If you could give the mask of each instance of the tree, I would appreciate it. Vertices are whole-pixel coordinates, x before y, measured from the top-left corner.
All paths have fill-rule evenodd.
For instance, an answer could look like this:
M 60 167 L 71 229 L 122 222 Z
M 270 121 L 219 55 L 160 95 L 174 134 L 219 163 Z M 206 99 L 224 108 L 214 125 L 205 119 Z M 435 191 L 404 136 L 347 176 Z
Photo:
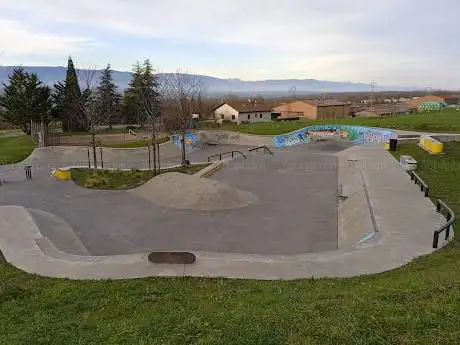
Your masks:
M 92 69 L 88 69 L 80 74 L 85 83 L 85 90 L 80 96 L 76 111 L 72 113 L 72 122 L 77 124 L 91 135 L 94 166 L 97 170 L 96 131 L 99 126 L 107 124 L 110 120 L 112 114 L 104 105 L 107 101 L 101 95 L 95 83 L 96 70 Z M 79 99 L 75 97 L 76 100 Z
M 166 121 L 168 122 L 170 129 L 179 132 L 181 137 L 182 164 L 186 165 L 185 135 L 190 126 L 192 114 L 197 111 L 204 96 L 204 89 L 202 81 L 199 76 L 191 74 L 186 74 L 178 72 L 169 74 L 166 76 L 164 89 L 164 96 L 167 100 L 168 104 L 168 113 Z
M 52 117 L 52 109 L 51 92 L 50 88 L 42 83 L 36 74 L 30 74 L 25 72 L 23 68 L 16 68 L 9 77 L 9 84 L 3 84 L 4 88 L 4 94 L 0 98 L 0 106 L 4 108 L 3 119 L 7 122 L 11 123 L 18 127 L 25 133 L 31 135 L 31 121 L 41 123 L 42 127 L 42 134 L 46 134 L 48 125 Z
M 84 129 L 80 124 L 73 121 L 73 119 L 81 117 L 76 113 L 81 110 L 80 104 L 81 98 L 81 92 L 77 75 L 73 62 L 71 57 L 69 57 L 66 77 L 65 84 L 64 100 L 62 106 L 63 114 L 62 122 L 63 130 L 64 132 L 73 131 L 80 131 Z
M 101 100 L 101 107 L 100 112 L 110 113 L 110 119 L 114 119 L 118 114 L 120 105 L 120 101 L 121 97 L 118 92 L 118 88 L 113 81 L 112 71 L 109 63 L 106 68 L 102 72 L 99 85 L 97 88 L 98 96 Z
M 144 123 L 142 118 L 140 100 L 140 91 L 143 85 L 143 69 L 141 64 L 138 61 L 133 67 L 132 73 L 132 77 L 128 87 L 125 91 L 123 102 L 123 106 L 122 110 L 125 123 L 134 123 L 141 124 L 141 127 L 143 127 Z
M 52 109 L 53 117 L 56 119 L 61 119 L 61 121 L 64 117 L 64 112 L 65 90 L 65 85 L 63 82 L 59 81 L 53 85 L 53 88 L 51 96 L 52 97 L 53 111 Z
M 148 59 L 143 62 L 141 79 L 142 85 L 139 90 L 136 90 L 141 116 L 144 122 L 148 124 L 151 133 L 153 153 L 153 169 L 155 175 L 160 172 L 160 155 L 159 146 L 157 142 L 157 127 L 161 113 L 161 106 L 159 88 L 158 78 L 149 60 Z

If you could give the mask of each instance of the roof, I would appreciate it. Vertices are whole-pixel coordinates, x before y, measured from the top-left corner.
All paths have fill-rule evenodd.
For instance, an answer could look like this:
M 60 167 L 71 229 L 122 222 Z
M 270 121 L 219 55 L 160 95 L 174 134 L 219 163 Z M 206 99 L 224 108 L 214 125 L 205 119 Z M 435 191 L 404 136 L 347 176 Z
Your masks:
M 403 103 L 397 103 L 395 104 L 377 104 L 372 107 L 362 108 L 356 108 L 354 111 L 356 115 L 360 115 L 364 116 L 365 115 L 370 116 L 367 114 L 382 115 L 391 114 L 406 113 L 412 110 L 417 109 L 407 105 Z
M 257 102 L 239 101 L 235 101 L 231 101 L 225 102 L 221 104 L 216 108 L 214 110 L 218 109 L 220 107 L 225 104 L 227 104 L 240 113 L 259 112 L 271 112 L 272 110 L 270 105 L 266 104 L 263 102 Z
M 414 99 L 407 101 L 404 102 L 404 104 L 415 108 L 419 108 L 423 103 L 428 102 L 444 102 L 444 98 L 440 97 L 441 96 L 427 95 L 429 96 L 425 96 Z
M 309 100 L 304 100 L 304 102 L 320 107 L 333 106 L 344 106 L 348 105 L 348 103 L 335 100 L 331 99 L 325 100 L 319 100 L 307 99 Z

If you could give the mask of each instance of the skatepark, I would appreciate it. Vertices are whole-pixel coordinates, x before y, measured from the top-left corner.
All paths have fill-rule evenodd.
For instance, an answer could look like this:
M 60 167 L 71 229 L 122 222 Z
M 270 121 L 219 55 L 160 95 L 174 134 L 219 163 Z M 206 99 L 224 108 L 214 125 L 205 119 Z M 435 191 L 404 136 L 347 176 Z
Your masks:
M 407 174 L 384 148 L 384 143 L 390 138 L 397 137 L 397 133 L 367 129 L 319 128 L 309 132 L 301 131 L 276 137 L 247 135 L 227 132 L 188 133 L 186 143 L 187 159 L 192 163 L 213 162 L 212 173 L 191 175 L 168 173 L 157 176 L 138 188 L 130 190 L 92 190 L 83 188 L 70 181 L 61 181 L 52 175 L 54 169 L 88 165 L 87 147 L 49 147 L 35 150 L 25 161 L 14 165 L 0 167 L 0 174 L 6 181 L 0 188 L 0 247 L 9 262 L 26 271 L 42 275 L 80 279 L 121 278 L 170 275 L 211 276 L 263 279 L 290 279 L 315 276 L 349 276 L 380 272 L 403 265 L 415 257 L 432 252 L 431 240 L 433 230 L 446 221 L 411 182 Z M 115 149 L 103 148 L 104 169 L 148 169 L 148 149 Z M 146 258 L 151 251 L 192 252 L 198 258 L 193 265 L 152 264 Z M 161 163 L 165 168 L 181 163 L 181 152 L 177 137 L 173 137 L 170 142 L 160 145 Z M 25 180 L 24 165 L 32 166 L 32 180 Z

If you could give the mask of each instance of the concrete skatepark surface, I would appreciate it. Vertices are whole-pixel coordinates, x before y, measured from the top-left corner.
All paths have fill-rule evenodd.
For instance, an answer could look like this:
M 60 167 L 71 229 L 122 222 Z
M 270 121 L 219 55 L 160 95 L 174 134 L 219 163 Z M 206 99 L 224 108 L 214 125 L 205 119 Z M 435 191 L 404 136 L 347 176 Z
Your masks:
M 360 148 L 342 141 L 328 141 L 273 150 L 273 156 L 261 152 L 231 161 L 209 178 L 256 195 L 259 201 L 246 207 L 222 211 L 180 210 L 155 204 L 130 192 L 118 191 L 99 191 L 83 189 L 70 182 L 57 181 L 48 174 L 52 168 L 87 160 L 87 148 L 36 150 L 24 163 L 7 167 L 0 167 L 0 175 L 6 176 L 8 182 L 0 188 L 0 205 L 20 205 L 30 212 L 30 218 L 15 216 L 23 211 L 19 208 L 8 208 L 0 222 L 0 231 L 15 224 L 9 219 L 24 219 L 24 228 L 37 224 L 42 236 L 36 243 L 43 252 L 67 258 L 69 254 L 80 256 L 69 261 L 114 263 L 117 259 L 109 259 L 112 254 L 121 257 L 132 254 L 121 266 L 144 259 L 140 254 L 156 250 L 185 250 L 200 253 L 198 262 L 204 263 L 188 269 L 162 268 L 161 275 L 186 275 L 217 276 L 270 279 L 289 279 L 314 275 L 343 276 L 377 272 L 403 264 L 415 256 L 411 251 L 382 262 L 365 265 L 353 257 L 357 251 L 346 254 L 354 263 L 354 267 L 345 267 L 346 260 L 334 264 L 336 268 L 320 265 L 322 252 L 341 254 L 338 250 L 338 152 L 348 148 L 346 158 L 360 156 Z M 105 149 L 105 166 L 143 168 L 148 157 L 146 150 L 123 150 Z M 434 226 L 443 222 L 430 203 L 417 193 L 410 192 L 410 198 L 417 201 L 419 223 L 431 234 Z M 204 162 L 209 155 L 231 150 L 247 151 L 250 146 L 232 145 L 218 145 L 201 148 L 187 155 L 192 162 Z M 142 264 L 128 274 L 116 273 L 106 266 L 107 272 L 98 272 L 97 277 L 126 277 L 158 275 L 157 271 Z M 305 253 L 312 253 L 315 263 L 307 272 L 299 272 L 298 261 L 291 271 L 275 272 L 285 264 L 289 264 L 293 254 L 296 260 L 304 260 Z M 371 180 L 373 205 L 383 201 L 378 198 L 387 188 L 381 189 L 380 182 L 371 175 L 376 170 L 368 167 L 368 171 L 364 170 L 364 180 Z M 172 144 L 162 145 L 162 161 L 165 165 L 180 162 L 180 150 Z M 388 179 L 397 173 L 401 185 L 406 185 L 407 175 L 399 167 L 388 170 Z M 22 167 L 26 162 L 33 165 L 33 181 L 25 181 Z M 377 224 L 395 212 L 383 203 L 383 213 L 376 212 Z M 380 233 L 372 239 L 373 244 L 386 239 L 385 227 L 380 227 Z M 432 252 L 431 246 L 423 244 L 416 248 L 416 255 Z M 389 156 L 379 146 L 378 151 L 366 153 L 361 159 L 367 160 L 377 152 Z M 95 277 L 88 273 L 75 274 L 74 278 Z M 37 272 L 52 276 L 52 271 L 37 268 Z M 235 259 L 248 267 L 235 266 Z M 5 248 L 0 232 L 0 248 Z M 227 260 L 229 267 L 216 260 Z M 387 156 L 387 164 L 395 159 Z M 431 237 L 427 235 L 426 243 L 431 243 Z M 274 264 L 269 268 L 265 265 L 270 261 Z M 256 267 L 260 267 L 260 273 L 255 274 Z M 407 188 L 415 188 L 407 181 Z M 24 265 L 25 270 L 30 271 L 30 266 Z
M 61 165 L 73 165 L 88 154 L 86 148 L 47 148 L 34 151 L 27 161 L 35 167 L 32 181 L 24 181 L 23 171 L 17 169 L 6 173 L 9 182 L 0 189 L 0 205 L 20 205 L 32 210 L 40 210 L 52 215 L 73 231 L 86 250 L 80 253 L 81 246 L 74 247 L 73 254 L 109 255 L 128 254 L 157 250 L 193 250 L 261 254 L 292 254 L 337 249 L 337 212 L 336 208 L 337 178 L 335 159 L 330 153 L 350 145 L 346 143 L 324 143 L 311 147 L 312 154 L 301 148 L 291 148 L 284 154 L 269 155 L 259 152 L 249 155 L 247 159 L 237 159 L 210 177 L 254 195 L 258 200 L 251 199 L 247 206 L 239 209 L 206 212 L 161 206 L 139 196 L 135 192 L 88 190 L 69 182 L 57 181 L 49 175 L 49 169 Z M 146 150 L 125 150 L 104 151 L 106 159 L 105 166 L 116 167 L 117 152 L 122 167 L 145 167 Z M 247 151 L 247 146 L 217 145 L 197 150 L 188 154 L 190 161 L 204 162 L 209 155 L 232 150 Z M 165 165 L 177 163 L 180 159 L 180 150 L 175 146 L 161 145 L 162 159 Z M 65 251 L 75 241 L 51 233 L 50 237 L 58 249 Z M 41 230 L 57 228 L 56 221 L 49 217 L 33 215 Z M 327 155 L 321 154 L 323 147 Z

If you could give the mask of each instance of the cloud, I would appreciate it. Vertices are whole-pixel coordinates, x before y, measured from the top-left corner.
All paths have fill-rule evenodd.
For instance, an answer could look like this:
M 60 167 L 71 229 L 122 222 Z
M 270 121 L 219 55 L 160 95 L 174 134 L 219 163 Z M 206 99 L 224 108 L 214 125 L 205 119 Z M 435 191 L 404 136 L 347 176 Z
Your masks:
M 81 37 L 72 37 L 55 35 L 43 32 L 38 32 L 17 21 L 0 19 L 0 52 L 5 55 L 43 54 L 67 54 L 72 51 L 78 51 L 85 45 L 93 43 L 89 38 Z
M 84 36 L 96 40 L 95 36 L 103 36 L 116 42 L 117 35 L 147 39 L 157 39 L 191 44 L 213 46 L 212 51 L 203 52 L 210 61 L 209 53 L 216 56 L 214 65 L 208 68 L 213 71 L 223 71 L 230 76 L 250 79 L 259 78 L 311 78 L 360 81 L 377 80 L 381 83 L 398 84 L 428 83 L 458 87 L 460 83 L 460 69 L 456 61 L 460 60 L 460 46 L 455 44 L 460 27 L 457 16 L 460 11 L 460 2 L 456 0 L 440 0 L 434 5 L 422 0 L 387 0 L 383 1 L 353 0 L 195 0 L 191 2 L 187 0 L 78 0 L 24 0 L 20 1 L 0 0 L 0 13 L 18 15 L 31 25 L 39 20 L 40 24 L 53 23 L 64 28 L 71 26 L 86 32 Z M 169 60 L 179 61 L 184 65 L 202 70 L 207 68 L 197 59 L 192 61 L 188 50 L 184 48 L 178 56 L 162 62 L 167 66 Z M 51 40 L 41 40 L 49 44 L 77 46 L 83 50 L 86 42 L 71 37 L 59 37 L 56 43 Z M 218 61 L 224 61 L 233 61 L 227 66 L 218 67 Z M 231 58 L 223 57 L 222 46 Z M 234 52 L 228 52 L 228 47 L 234 47 Z M 153 46 L 149 49 L 154 53 L 157 47 Z M 18 51 L 28 47 L 15 47 Z M 130 65 L 132 61 L 126 61 L 126 67 Z M 125 55 L 122 51 L 118 59 Z

